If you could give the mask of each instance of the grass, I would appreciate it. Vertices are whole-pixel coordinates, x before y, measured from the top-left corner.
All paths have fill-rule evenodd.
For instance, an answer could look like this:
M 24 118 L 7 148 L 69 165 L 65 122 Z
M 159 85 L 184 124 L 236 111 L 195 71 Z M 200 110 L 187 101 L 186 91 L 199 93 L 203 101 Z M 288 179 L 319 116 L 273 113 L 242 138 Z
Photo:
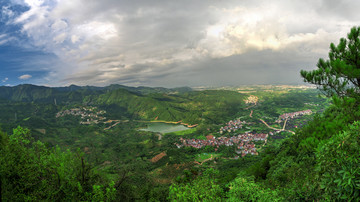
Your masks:
M 208 153 L 201 153 L 203 154 L 198 154 L 197 153 L 196 158 L 195 160 L 199 162 L 202 162 L 207 159 L 211 158 L 211 156 L 214 158 L 219 156 L 222 154 Z
M 164 135 L 168 134 L 172 134 L 180 136 L 194 133 L 196 130 L 196 128 L 191 128 L 191 129 L 179 131 L 168 133 L 167 133 Z

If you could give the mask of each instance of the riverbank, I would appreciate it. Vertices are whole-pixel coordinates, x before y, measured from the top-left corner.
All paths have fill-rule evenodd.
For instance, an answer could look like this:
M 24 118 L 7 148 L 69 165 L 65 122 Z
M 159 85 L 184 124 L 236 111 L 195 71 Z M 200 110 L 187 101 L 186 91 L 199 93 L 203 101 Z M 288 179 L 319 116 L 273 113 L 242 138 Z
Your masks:
M 159 122 L 144 122 L 148 126 L 145 128 L 139 129 L 137 130 L 145 131 L 149 131 L 163 134 L 172 133 L 177 133 L 181 131 L 189 131 L 187 130 L 193 131 L 197 129 L 195 128 L 190 128 L 180 124 L 169 123 Z
M 197 126 L 199 125 L 197 124 L 192 125 L 190 124 L 184 123 L 181 121 L 173 122 L 175 121 L 166 121 L 160 120 L 144 121 L 140 121 L 140 120 L 137 122 L 150 123 L 161 123 L 176 124 L 180 124 L 185 126 L 189 128 L 193 128 Z

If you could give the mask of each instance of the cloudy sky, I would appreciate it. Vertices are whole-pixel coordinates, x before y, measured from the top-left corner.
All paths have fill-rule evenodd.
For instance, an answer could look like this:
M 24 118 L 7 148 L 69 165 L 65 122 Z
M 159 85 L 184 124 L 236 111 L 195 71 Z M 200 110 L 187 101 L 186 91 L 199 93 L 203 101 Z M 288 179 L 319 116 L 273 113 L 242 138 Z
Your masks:
M 300 69 L 315 69 L 318 58 L 327 56 L 330 42 L 338 43 L 340 37 L 345 37 L 351 27 L 360 25 L 360 1 L 344 0 L 227 0 L 130 0 L 2 0 L 0 4 L 0 85 L 14 85 L 25 83 L 53 86 L 63 86 L 72 84 L 104 86 L 114 83 L 135 86 L 139 85 L 172 87 L 181 86 L 217 86 L 251 84 L 303 84 L 299 74 Z

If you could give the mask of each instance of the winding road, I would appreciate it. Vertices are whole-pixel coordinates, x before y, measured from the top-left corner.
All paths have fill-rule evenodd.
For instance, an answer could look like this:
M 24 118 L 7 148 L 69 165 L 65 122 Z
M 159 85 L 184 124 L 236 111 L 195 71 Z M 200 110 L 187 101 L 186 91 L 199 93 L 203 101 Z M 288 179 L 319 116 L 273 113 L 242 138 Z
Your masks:
M 260 119 L 259 119 L 261 122 L 265 124 L 268 128 L 278 131 L 285 131 L 289 132 L 293 134 L 295 134 L 295 132 L 289 130 L 285 130 L 285 127 L 287 119 L 286 119 L 284 124 L 283 129 L 279 129 L 269 126 L 264 120 Z

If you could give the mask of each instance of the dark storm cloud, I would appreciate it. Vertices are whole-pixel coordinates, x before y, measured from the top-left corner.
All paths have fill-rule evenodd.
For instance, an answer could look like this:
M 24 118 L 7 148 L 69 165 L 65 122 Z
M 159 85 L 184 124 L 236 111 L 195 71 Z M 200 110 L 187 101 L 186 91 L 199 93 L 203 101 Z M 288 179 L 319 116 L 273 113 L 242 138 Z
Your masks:
M 339 18 L 345 20 L 355 20 L 359 22 L 360 18 L 359 17 L 359 11 L 360 3 L 359 1 L 345 0 L 340 1 L 334 0 L 323 0 L 318 8 L 319 14 L 324 16 L 324 18 Z
M 73 83 L 83 85 L 107 85 L 113 83 L 132 85 L 169 86 L 226 85 L 268 83 L 302 83 L 299 73 L 300 69 L 314 69 L 318 57 L 326 57 L 330 42 L 336 42 L 347 33 L 352 26 L 359 24 L 360 15 L 357 9 L 360 3 L 352 1 L 332 1 L 318 0 L 288 1 L 284 0 L 270 1 L 261 0 L 257 1 L 248 0 L 242 1 L 200 1 L 186 0 L 180 1 L 158 0 L 125 1 L 113 0 L 82 0 L 62 1 L 30 0 L 18 1 L 12 0 L 12 5 L 20 5 L 28 8 L 19 15 L 14 17 L 6 23 L 19 28 L 21 33 L 28 37 L 28 44 L 40 50 L 57 56 L 62 63 L 67 65 L 49 67 L 47 76 L 42 79 L 50 85 L 67 85 Z M 11 6 L 2 9 L 3 13 L 11 13 Z M 3 32 L 3 38 L 8 35 Z M 13 13 L 20 12 L 15 9 Z
M 313 62 L 317 60 L 317 56 L 307 56 L 290 53 L 281 53 L 268 50 L 257 52 L 251 52 L 240 55 L 236 55 L 222 58 L 212 59 L 208 59 L 196 62 L 198 68 L 195 68 L 191 65 L 183 64 L 179 64 L 178 68 L 186 69 L 186 71 L 179 71 L 169 74 L 160 80 L 151 82 L 155 86 L 160 86 L 169 85 L 173 87 L 185 84 L 189 86 L 204 86 L 202 85 L 213 86 L 240 85 L 251 84 L 301 84 L 302 80 L 299 73 L 299 69 L 311 69 L 315 67 Z

